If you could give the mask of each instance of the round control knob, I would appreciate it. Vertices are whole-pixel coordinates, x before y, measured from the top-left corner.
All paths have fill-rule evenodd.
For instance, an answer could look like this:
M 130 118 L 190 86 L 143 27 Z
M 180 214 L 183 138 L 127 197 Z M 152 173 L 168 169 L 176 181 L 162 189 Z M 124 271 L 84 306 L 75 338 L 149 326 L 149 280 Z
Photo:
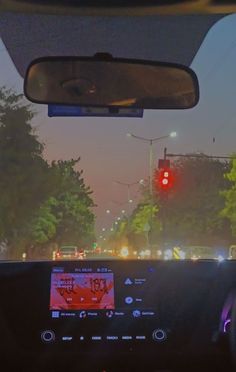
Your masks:
M 167 336 L 165 331 L 161 329 L 157 329 L 153 331 L 152 336 L 153 340 L 158 342 L 162 342 L 166 340 Z
M 51 330 L 46 330 L 42 332 L 41 335 L 41 340 L 46 343 L 50 343 L 54 341 L 55 341 L 55 333 Z

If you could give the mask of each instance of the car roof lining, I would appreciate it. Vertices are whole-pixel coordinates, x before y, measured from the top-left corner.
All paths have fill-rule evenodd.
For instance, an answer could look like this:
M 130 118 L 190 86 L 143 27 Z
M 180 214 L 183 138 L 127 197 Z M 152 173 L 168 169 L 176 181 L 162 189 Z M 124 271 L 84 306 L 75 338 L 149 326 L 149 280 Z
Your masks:
M 0 35 L 19 73 L 23 78 L 30 62 L 37 58 L 48 56 L 92 56 L 98 52 L 110 53 L 115 57 L 164 61 L 182 64 L 188 66 L 190 65 L 209 29 L 219 20 L 223 17 L 222 15 L 182 16 L 181 21 L 179 16 L 128 17 L 95 17 L 59 16 L 7 13 L 0 17 Z

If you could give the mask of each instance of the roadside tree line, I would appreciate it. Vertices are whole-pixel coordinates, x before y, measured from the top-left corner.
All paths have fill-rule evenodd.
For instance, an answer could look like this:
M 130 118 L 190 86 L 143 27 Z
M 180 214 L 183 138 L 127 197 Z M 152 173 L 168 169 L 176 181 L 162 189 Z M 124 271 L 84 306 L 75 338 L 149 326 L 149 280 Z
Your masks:
M 40 142 L 30 123 L 36 114 L 30 105 L 26 104 L 23 96 L 3 87 L 0 91 L 0 215 L 0 241 L 5 243 L 8 258 L 19 259 L 24 251 L 31 257 L 38 257 L 51 258 L 51 251 L 55 244 L 77 244 L 81 246 L 89 245 L 94 239 L 94 220 L 92 191 L 85 183 L 82 170 L 78 170 L 80 158 L 75 159 L 54 161 L 50 164 L 43 156 L 44 144 Z
M 114 232 L 109 236 L 108 243 L 116 249 L 123 245 L 130 245 L 134 250 L 143 248 L 149 245 L 160 246 L 164 243 L 189 245 L 224 246 L 236 243 L 236 160 L 232 154 L 232 161 L 221 161 L 203 155 L 197 158 L 192 157 L 181 158 L 172 162 L 171 168 L 173 175 L 173 186 L 167 191 L 163 193 L 158 186 L 158 182 L 154 182 L 155 195 L 151 202 L 148 187 L 142 187 L 140 201 L 130 217 L 124 217 L 118 225 L 114 226 Z

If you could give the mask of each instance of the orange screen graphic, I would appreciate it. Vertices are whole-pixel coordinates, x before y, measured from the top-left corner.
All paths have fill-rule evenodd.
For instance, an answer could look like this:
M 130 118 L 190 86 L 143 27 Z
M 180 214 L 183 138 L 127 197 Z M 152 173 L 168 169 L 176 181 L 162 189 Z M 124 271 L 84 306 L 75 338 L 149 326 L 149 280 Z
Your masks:
M 114 296 L 114 279 L 112 273 L 86 273 L 82 274 L 72 273 L 52 273 L 51 280 L 50 306 L 50 310 L 78 310 L 107 309 L 115 309 Z

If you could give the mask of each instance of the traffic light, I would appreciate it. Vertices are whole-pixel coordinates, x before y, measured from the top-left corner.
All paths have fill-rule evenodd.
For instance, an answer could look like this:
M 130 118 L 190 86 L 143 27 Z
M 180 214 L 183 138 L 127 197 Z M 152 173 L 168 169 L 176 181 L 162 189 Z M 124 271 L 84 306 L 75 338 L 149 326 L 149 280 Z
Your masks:
M 96 249 L 98 245 L 97 242 L 93 242 L 92 247 L 94 250 Z
M 163 168 L 165 169 L 160 169 L 158 173 L 158 180 L 159 186 L 161 190 L 166 191 L 170 189 L 173 185 L 173 176 L 172 172 L 170 168 Z

